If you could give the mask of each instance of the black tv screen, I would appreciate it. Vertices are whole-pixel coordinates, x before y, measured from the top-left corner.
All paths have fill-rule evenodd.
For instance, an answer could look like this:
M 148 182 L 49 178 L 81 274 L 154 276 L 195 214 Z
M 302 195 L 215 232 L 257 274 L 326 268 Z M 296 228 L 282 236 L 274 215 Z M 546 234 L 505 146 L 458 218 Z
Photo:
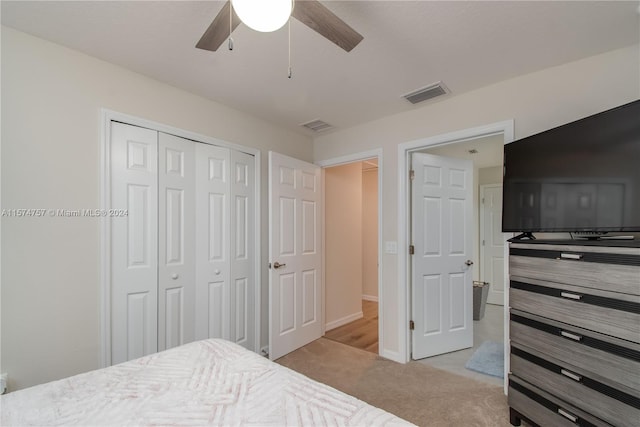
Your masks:
M 640 100 L 504 145 L 504 169 L 502 229 L 506 232 L 626 232 L 640 231 Z

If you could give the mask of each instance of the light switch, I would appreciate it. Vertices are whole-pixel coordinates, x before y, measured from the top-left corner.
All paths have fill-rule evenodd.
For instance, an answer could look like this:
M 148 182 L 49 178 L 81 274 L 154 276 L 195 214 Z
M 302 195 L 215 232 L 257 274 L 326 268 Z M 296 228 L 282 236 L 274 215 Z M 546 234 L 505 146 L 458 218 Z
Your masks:
M 386 241 L 385 244 L 385 252 L 389 254 L 397 254 L 397 242 L 395 241 Z

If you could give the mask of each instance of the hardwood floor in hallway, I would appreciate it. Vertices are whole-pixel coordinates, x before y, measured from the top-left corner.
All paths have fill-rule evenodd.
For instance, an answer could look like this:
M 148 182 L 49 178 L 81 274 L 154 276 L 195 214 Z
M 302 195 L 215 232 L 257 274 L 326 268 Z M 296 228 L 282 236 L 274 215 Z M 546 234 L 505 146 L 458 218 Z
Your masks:
M 363 316 L 362 318 L 326 332 L 324 336 L 325 338 L 373 353 L 378 354 L 378 303 L 372 301 L 362 300 L 362 306 Z

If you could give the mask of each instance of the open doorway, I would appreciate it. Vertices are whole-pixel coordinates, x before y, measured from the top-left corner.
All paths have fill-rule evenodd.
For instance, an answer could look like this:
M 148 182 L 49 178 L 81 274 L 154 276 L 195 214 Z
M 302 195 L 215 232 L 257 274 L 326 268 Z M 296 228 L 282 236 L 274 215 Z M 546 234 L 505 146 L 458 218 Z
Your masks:
M 377 157 L 364 160 L 324 168 L 324 207 L 325 287 L 325 338 L 336 341 L 377 354 L 379 353 L 379 273 L 378 262 L 379 244 L 378 189 L 379 185 L 378 162 Z

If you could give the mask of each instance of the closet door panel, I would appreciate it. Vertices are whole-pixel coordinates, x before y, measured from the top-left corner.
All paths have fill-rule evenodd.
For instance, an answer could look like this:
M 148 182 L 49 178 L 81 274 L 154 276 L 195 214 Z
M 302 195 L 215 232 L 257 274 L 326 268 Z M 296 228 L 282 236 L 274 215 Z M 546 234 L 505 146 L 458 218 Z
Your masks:
M 115 364 L 146 355 L 157 351 L 157 304 L 158 298 L 157 283 L 158 263 L 157 259 L 158 195 L 157 172 L 157 132 L 120 123 L 111 123 L 110 165 L 111 185 L 111 209 L 127 210 L 128 216 L 111 218 L 111 363 Z
M 184 344 L 197 339 L 226 338 L 255 352 L 257 334 L 256 323 L 257 274 L 255 270 L 256 214 L 255 156 L 226 148 L 193 141 L 145 128 L 112 122 L 109 150 L 110 208 L 128 210 L 128 216 L 111 218 L 111 248 L 110 301 L 104 304 L 110 311 L 111 365 Z
M 231 196 L 233 200 L 231 206 L 231 221 L 230 228 L 232 235 L 230 240 L 231 268 L 231 300 L 233 311 L 230 318 L 230 323 L 231 340 L 244 347 L 255 351 L 255 301 L 255 270 L 254 266 L 255 228 L 255 178 L 254 157 L 248 154 L 235 151 L 231 151 Z
M 159 239 L 158 262 L 158 352 L 195 340 L 195 166 L 195 142 L 160 132 L 159 137 L 158 179 L 159 189 L 158 219 L 159 223 L 158 232 Z
M 230 326 L 229 317 L 232 313 L 230 301 L 230 220 L 231 213 L 230 196 L 230 149 L 204 144 L 196 144 L 196 217 L 195 221 L 196 233 L 196 325 L 195 329 L 196 339 L 215 338 L 230 339 Z
M 207 298 L 206 305 L 202 303 L 202 307 L 198 313 L 201 317 L 196 329 L 202 331 L 199 339 L 214 337 L 225 337 L 225 332 L 224 327 L 226 323 L 224 320 L 223 315 L 228 312 L 225 308 L 225 290 L 226 286 L 224 281 L 214 281 L 206 283 Z

